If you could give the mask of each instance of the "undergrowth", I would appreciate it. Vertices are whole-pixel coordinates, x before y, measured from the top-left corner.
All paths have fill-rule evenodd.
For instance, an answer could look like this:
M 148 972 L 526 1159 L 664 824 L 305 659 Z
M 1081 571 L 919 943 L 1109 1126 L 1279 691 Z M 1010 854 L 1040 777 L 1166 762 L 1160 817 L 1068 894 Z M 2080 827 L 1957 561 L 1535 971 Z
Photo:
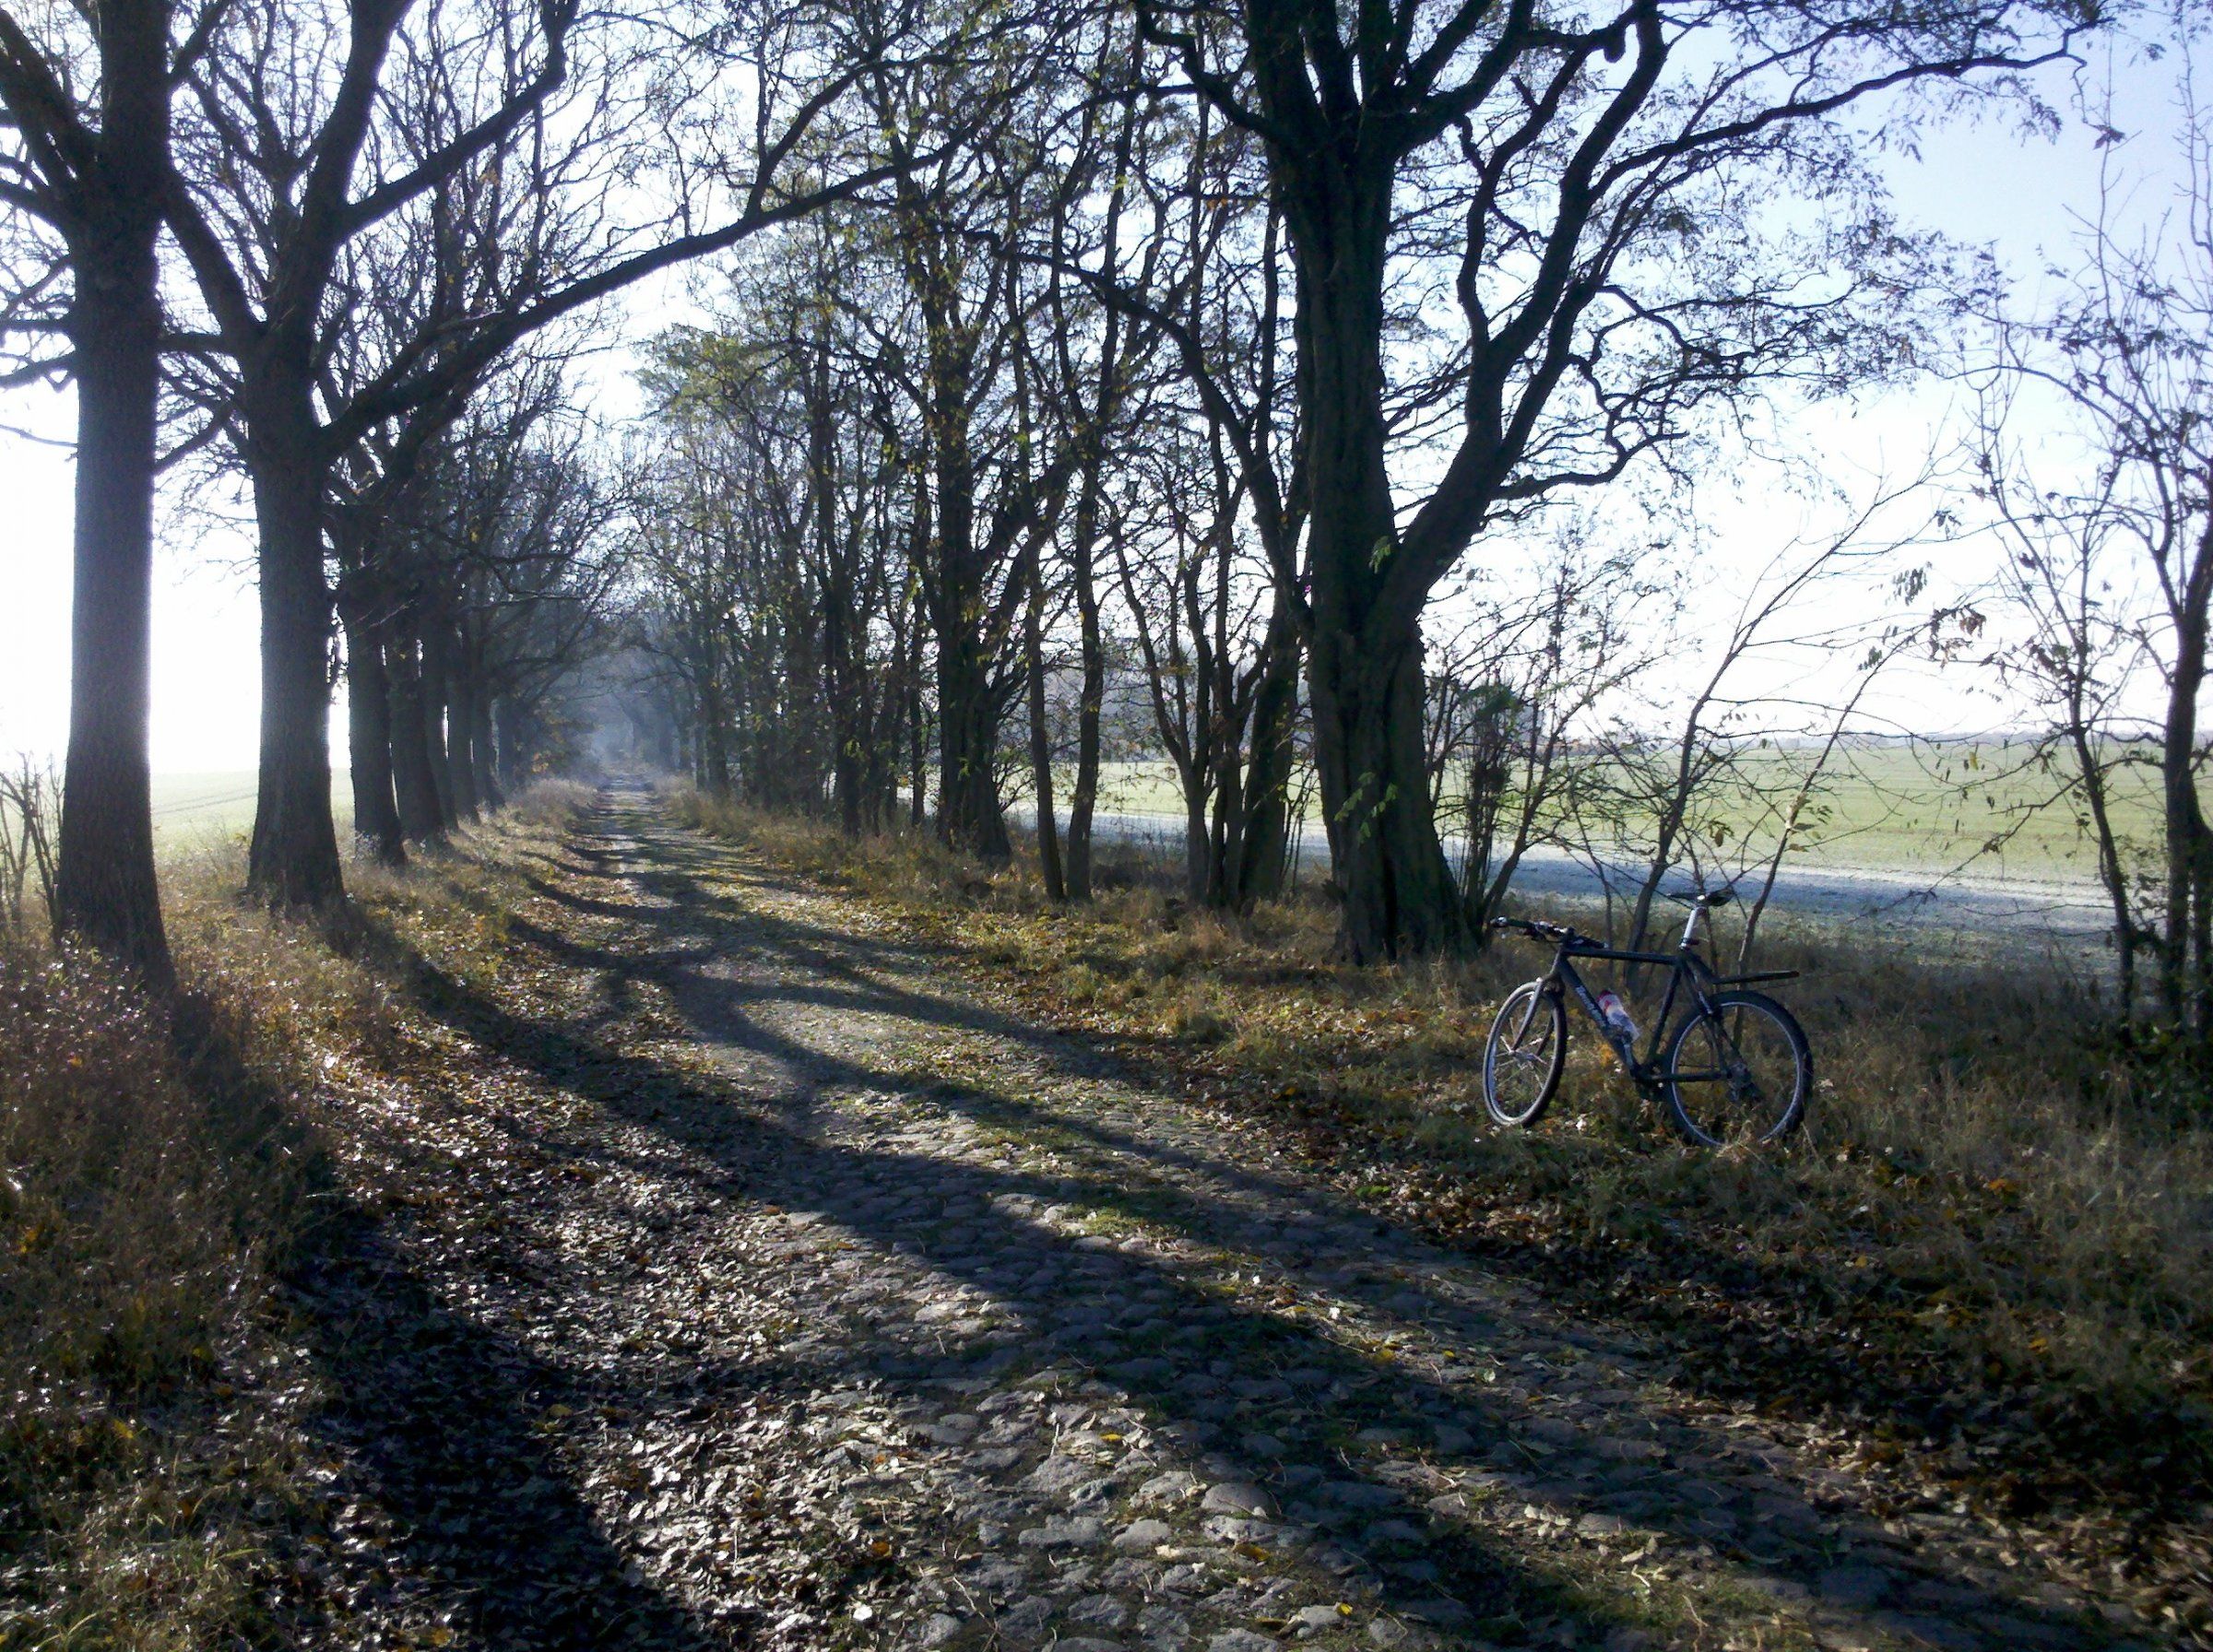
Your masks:
M 1808 972 L 1781 990 L 1809 1028 L 1817 1084 L 1807 1128 L 1784 1149 L 1714 1154 L 1678 1147 L 1580 1022 L 1560 1100 L 1534 1131 L 1502 1133 L 1483 1114 L 1475 1067 L 1496 1003 L 1544 962 L 1535 949 L 1507 941 L 1469 961 L 1354 970 L 1332 960 L 1333 914 L 1318 900 L 1269 904 L 1242 918 L 1187 908 L 1159 867 L 1111 845 L 1094 902 L 1054 908 L 1024 864 L 991 872 L 915 836 L 849 842 L 814 822 L 755 816 L 678 792 L 685 819 L 902 912 L 1061 1023 L 1107 1042 L 1202 1095 L 1286 1127 L 1357 1197 L 1455 1240 L 1523 1261 L 1564 1288 L 1668 1327 L 1706 1381 L 1769 1402 L 1858 1412 L 1910 1449 L 1949 1448 L 1978 1491 L 2025 1510 L 2071 1493 L 2108 1495 L 2112 1469 L 2170 1516 L 2203 1519 L 2213 1434 L 2213 1115 L 2203 1093 L 2175 1094 L 2116 1050 L 2078 990 L 2044 970 L 1927 968 L 1832 927 L 1801 926 L 1764 942 L 1760 964 Z M 1656 1009 L 1649 992 L 1628 994 L 1644 1021 Z

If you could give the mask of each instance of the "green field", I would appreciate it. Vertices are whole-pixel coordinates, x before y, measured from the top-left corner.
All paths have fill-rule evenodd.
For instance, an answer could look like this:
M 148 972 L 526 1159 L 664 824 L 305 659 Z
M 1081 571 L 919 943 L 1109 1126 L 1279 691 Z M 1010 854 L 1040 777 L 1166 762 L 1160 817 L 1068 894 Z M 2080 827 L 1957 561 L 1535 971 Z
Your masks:
M 2056 774 L 2035 768 L 2020 743 L 1991 742 L 1912 749 L 1874 745 L 1844 753 L 1821 783 L 1802 830 L 1797 863 L 1836 869 L 1947 871 L 1961 867 L 1973 875 L 2058 881 L 2094 880 L 2095 857 Z M 1752 797 L 1755 790 L 1779 795 L 1792 788 L 1808 753 L 1779 751 L 1754 755 L 1746 771 L 1752 782 L 1707 822 L 1732 841 L 1750 831 L 1755 845 L 1772 843 L 1774 817 Z M 1100 808 L 1180 817 L 1184 806 L 1171 763 L 1154 761 L 1104 764 Z M 2123 834 L 2148 843 L 2156 829 L 2157 772 L 2131 766 L 2114 774 L 2115 810 Z M 1309 802 L 1308 819 L 1319 824 L 1319 800 Z
M 251 831 L 254 810 L 255 775 L 252 770 L 157 773 L 152 780 L 152 810 L 158 848 L 165 853 L 213 845 L 245 837 Z M 349 774 L 342 770 L 333 775 L 333 806 L 341 835 L 350 831 L 353 805 Z
M 1948 745 L 1916 750 L 1887 746 L 1852 750 L 1823 785 L 1813 827 L 1796 858 L 1799 864 L 1836 869 L 1942 871 L 1964 866 L 1970 874 L 2058 881 L 2089 881 L 2095 877 L 2094 860 L 2068 803 L 2048 803 L 2060 788 L 2053 776 L 2023 770 L 2023 748 L 1994 742 L 1978 746 Z M 156 841 L 166 851 L 202 846 L 244 835 L 253 822 L 254 777 L 251 771 L 159 773 L 153 781 Z M 1171 763 L 1158 761 L 1106 763 L 1102 770 L 1101 810 L 1180 818 L 1184 807 Z M 2148 840 L 2155 820 L 2156 774 L 2147 768 L 2121 770 L 2116 786 L 2124 832 Z M 1759 785 L 1779 790 L 1804 760 L 1802 753 L 1778 751 L 1751 760 Z M 1738 808 L 1719 811 L 1732 836 L 1750 828 L 1757 841 L 1771 842 L 1772 824 L 1759 832 L 1760 810 L 1740 797 Z M 351 796 L 348 774 L 334 774 L 333 803 L 342 834 L 350 827 Z M 1320 827 L 1319 800 L 1309 799 L 1308 821 Z M 1984 848 L 1997 835 L 2006 839 L 2001 850 Z

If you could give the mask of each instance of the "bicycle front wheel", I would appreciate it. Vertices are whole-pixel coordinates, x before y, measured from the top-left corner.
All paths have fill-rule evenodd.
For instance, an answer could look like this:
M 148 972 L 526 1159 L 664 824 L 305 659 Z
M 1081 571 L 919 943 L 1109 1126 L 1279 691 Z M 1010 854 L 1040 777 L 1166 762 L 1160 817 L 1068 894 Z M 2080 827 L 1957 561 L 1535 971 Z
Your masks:
M 1486 1041 L 1483 1065 L 1483 1082 L 1486 1109 L 1496 1123 L 1510 1127 L 1527 1127 L 1539 1118 L 1556 1093 L 1564 1066 L 1567 1036 L 1566 1018 L 1558 996 L 1545 992 L 1541 982 L 1531 982 L 1516 989 L 1501 1006 Z
M 1812 1085 L 1812 1059 L 1805 1033 L 1788 1009 L 1762 994 L 1727 990 L 1714 996 L 1710 1011 L 1692 1016 L 1679 1026 L 1669 1044 L 1663 1068 L 1663 1091 L 1674 1127 L 1690 1143 L 1709 1147 L 1772 1142 L 1787 1136 L 1800 1126 Z

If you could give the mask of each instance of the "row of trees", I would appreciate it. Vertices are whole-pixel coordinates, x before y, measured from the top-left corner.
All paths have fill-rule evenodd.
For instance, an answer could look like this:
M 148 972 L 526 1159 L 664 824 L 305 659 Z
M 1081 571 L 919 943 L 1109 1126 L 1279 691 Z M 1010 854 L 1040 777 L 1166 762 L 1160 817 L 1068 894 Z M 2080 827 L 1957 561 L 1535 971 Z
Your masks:
M 1280 4 L 1016 7 L 870 0 L 790 11 L 669 1 L 603 14 L 574 0 L 104 1 L 0 10 L 0 201 L 8 210 L 6 324 L 19 377 L 70 376 L 80 396 L 77 674 L 57 898 L 65 926 L 159 973 L 164 966 L 145 797 L 146 601 L 155 476 L 166 463 L 245 478 L 256 513 L 264 634 L 261 784 L 250 879 L 271 901 L 314 905 L 340 892 L 325 745 L 332 635 L 344 631 L 366 835 L 387 856 L 498 793 L 499 705 L 524 708 L 586 641 L 598 596 L 625 579 L 643 650 L 709 785 L 835 811 L 855 831 L 929 808 L 950 842 L 1004 856 L 1009 792 L 1029 793 L 1047 886 L 1081 897 L 1118 695 L 1181 781 L 1195 896 L 1242 904 L 1282 879 L 1298 776 L 1314 777 L 1348 957 L 1366 962 L 1462 943 L 1502 893 L 1547 785 L 1508 754 L 1557 750 L 1567 730 L 1484 659 L 1520 627 L 1569 642 L 1517 655 L 1574 704 L 1655 648 L 1578 598 L 1565 564 L 1533 570 L 1458 670 L 1424 655 L 1423 619 L 1450 581 L 1525 563 L 1562 503 L 1686 473 L 1775 396 L 1877 384 L 1927 356 L 1928 246 L 1893 223 L 1864 139 L 1977 103 L 2037 117 L 2024 77 L 2105 21 L 2085 0 L 1957 0 L 1904 9 L 1852 0 L 1631 0 L 1565 15 L 1514 0 L 1398 0 L 1345 13 Z M 662 341 L 653 444 L 613 481 L 596 477 L 559 412 L 556 335 L 601 299 L 691 259 L 775 240 L 737 265 L 724 324 Z M 2207 883 L 2188 848 L 2149 921 L 2195 934 Z M 1696 714 L 1654 782 L 1663 806 L 1717 749 Z M 2188 815 L 2199 742 L 2169 717 L 2171 814 Z M 1438 820 L 1458 809 L 1475 851 L 1455 867 Z M 2189 634 L 2195 577 L 2175 574 L 2175 636 Z M 2092 336 L 2062 325 L 2045 342 L 2088 361 Z
M 861 187 L 879 174 L 844 165 L 846 95 L 863 76 L 895 77 L 907 51 L 988 51 L 996 30 L 932 17 L 921 5 L 742 8 L 675 0 L 605 12 L 574 0 L 59 0 L 0 9 L 0 207 L 6 207 L 0 317 L 16 382 L 65 378 L 77 391 L 78 424 L 71 722 L 56 903 L 62 926 L 162 979 L 169 972 L 152 860 L 147 746 L 151 545 L 157 474 L 186 458 L 243 477 L 253 495 L 262 625 L 261 740 L 250 885 L 278 905 L 316 905 L 341 894 L 327 738 L 335 568 L 344 577 L 342 537 L 395 505 L 479 394 L 524 347 L 617 290 Z M 425 620 L 412 655 L 460 654 L 463 692 L 476 692 L 459 620 Z
M 614 567 L 614 497 L 601 472 L 591 430 L 572 414 L 561 375 L 544 370 L 502 382 L 403 471 L 362 464 L 332 505 L 330 533 L 349 690 L 349 750 L 357 837 L 386 865 L 405 861 L 405 844 L 433 840 L 503 803 L 505 788 L 571 756 L 554 693 L 599 644 Z
M 741 676 L 775 685 L 767 723 L 804 747 L 752 754 L 764 785 L 834 797 L 847 820 L 868 818 L 898 748 L 937 754 L 929 791 L 944 837 L 987 857 L 1007 854 L 1007 783 L 1022 769 L 1048 888 L 1084 892 L 1112 653 L 1102 614 L 1114 606 L 1187 803 L 1194 893 L 1237 904 L 1281 877 L 1296 754 L 1316 777 L 1348 956 L 1364 961 L 1464 943 L 1485 906 L 1467 899 L 1438 829 L 1436 674 L 1425 671 L 1421 622 L 1438 589 L 1485 547 L 1526 560 L 1533 524 L 1565 499 L 1672 466 L 1784 384 L 1835 389 L 1883 379 L 1911 357 L 1921 247 L 1896 229 L 1846 115 L 1871 100 L 1895 125 L 1961 100 L 2022 97 L 2019 71 L 2064 51 L 2090 15 L 2069 6 L 1677 6 L 1644 1 L 1569 21 L 1521 6 L 1400 4 L 1345 18 L 1285 6 L 1040 14 L 1019 61 L 981 85 L 967 66 L 928 71 L 898 100 L 858 88 L 888 198 L 834 205 L 741 272 L 717 334 L 669 342 L 659 384 L 677 447 L 746 450 L 710 486 L 735 488 L 657 583 L 652 645 L 680 659 L 711 785 L 729 773 L 719 734 L 770 705 Z M 813 727 L 803 705 L 819 693 L 829 716 L 862 709 L 828 668 L 869 644 L 887 688 L 866 729 Z M 1053 768 L 1056 684 L 1074 704 L 1065 821 Z M 872 782 L 809 766 L 806 751 L 852 753 Z M 748 574 L 714 556 L 710 519 L 727 526 Z M 834 547 L 865 546 L 866 578 L 847 578 Z M 851 454 L 805 432 L 838 429 Z M 1805 210 L 1765 208 L 1781 187 Z

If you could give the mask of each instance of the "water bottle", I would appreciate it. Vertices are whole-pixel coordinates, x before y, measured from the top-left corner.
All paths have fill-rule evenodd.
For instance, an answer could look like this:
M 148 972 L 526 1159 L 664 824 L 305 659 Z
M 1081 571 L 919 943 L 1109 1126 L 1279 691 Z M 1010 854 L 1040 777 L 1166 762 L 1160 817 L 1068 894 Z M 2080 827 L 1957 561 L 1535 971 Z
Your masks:
M 1638 1034 L 1638 1027 L 1622 1000 L 1610 989 L 1598 994 L 1596 1002 L 1607 1029 L 1624 1044 L 1633 1044 Z

